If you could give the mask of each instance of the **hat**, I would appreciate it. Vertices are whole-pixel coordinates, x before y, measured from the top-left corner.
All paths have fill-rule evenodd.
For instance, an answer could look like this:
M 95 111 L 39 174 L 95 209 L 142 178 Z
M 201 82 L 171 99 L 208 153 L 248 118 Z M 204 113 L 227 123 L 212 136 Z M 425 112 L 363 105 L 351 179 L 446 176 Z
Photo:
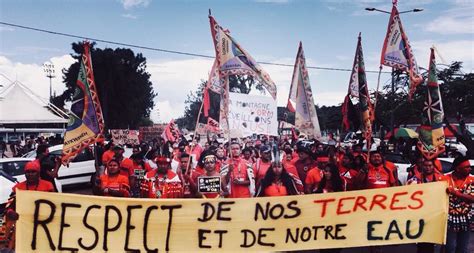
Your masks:
M 33 160 L 35 161 L 31 161 L 25 164 L 24 171 L 38 171 L 39 173 L 40 169 L 40 165 L 39 160 Z
M 260 147 L 260 152 L 263 153 L 270 153 L 271 151 L 271 147 L 267 146 L 268 145 L 264 145 Z

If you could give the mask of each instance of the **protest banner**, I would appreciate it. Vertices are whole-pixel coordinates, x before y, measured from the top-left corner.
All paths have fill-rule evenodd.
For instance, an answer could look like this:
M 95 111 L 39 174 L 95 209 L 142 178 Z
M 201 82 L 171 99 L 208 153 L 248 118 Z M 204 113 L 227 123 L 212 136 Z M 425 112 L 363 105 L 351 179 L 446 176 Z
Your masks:
M 112 129 L 110 130 L 112 137 L 113 141 L 115 144 L 124 145 L 126 144 L 131 145 L 138 145 L 140 144 L 139 137 L 139 132 L 138 130 L 120 129 Z
M 17 223 L 17 235 L 16 246 L 17 252 L 50 252 L 54 250 L 77 251 L 100 251 L 121 252 L 125 251 L 168 252 L 182 251 L 195 252 L 277 251 L 353 247 L 424 242 L 444 244 L 447 225 L 448 197 L 445 191 L 447 186 L 446 182 L 432 183 L 370 190 L 294 196 L 239 199 L 139 199 L 104 197 L 28 191 L 17 191 L 17 211 L 20 217 Z
M 278 135 L 277 108 L 276 101 L 270 97 L 250 95 L 230 92 L 229 99 L 229 113 L 228 117 L 229 121 L 229 129 L 230 129 L 242 136 L 250 136 L 255 133 L 276 136 Z
M 166 125 L 167 124 L 154 124 L 153 126 L 141 127 L 139 127 L 139 131 L 140 135 L 139 134 L 140 141 L 146 142 L 150 142 L 161 137 L 162 134 Z
M 203 193 L 219 193 L 221 190 L 221 177 L 219 176 L 200 176 L 202 177 L 198 177 L 198 192 Z

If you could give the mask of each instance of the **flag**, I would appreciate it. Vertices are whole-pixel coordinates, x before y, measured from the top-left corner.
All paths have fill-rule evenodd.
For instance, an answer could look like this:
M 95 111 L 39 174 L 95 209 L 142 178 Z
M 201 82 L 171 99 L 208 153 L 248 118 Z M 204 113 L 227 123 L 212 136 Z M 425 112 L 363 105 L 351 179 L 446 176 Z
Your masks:
M 437 78 L 435 54 L 433 48 L 431 48 L 430 62 L 429 65 L 428 78 L 426 87 L 427 91 L 424 104 L 423 111 L 422 123 L 419 129 L 419 141 L 417 146 L 424 156 L 428 159 L 434 158 L 445 150 L 445 137 L 443 127 L 443 122 L 444 114 L 443 105 Z
M 164 140 L 165 142 L 169 142 L 168 141 L 172 143 L 176 142 L 178 140 L 181 133 L 180 132 L 174 121 L 174 119 L 172 119 L 166 126 L 161 136 Z
M 216 69 L 218 72 L 218 81 L 213 76 L 213 82 L 210 84 L 217 84 L 215 90 L 220 90 L 220 99 L 219 122 L 220 128 L 224 131 L 229 131 L 229 127 L 227 123 L 227 117 L 229 110 L 229 75 L 249 75 L 254 77 L 270 94 L 276 100 L 276 86 L 268 74 L 261 67 L 236 41 L 230 34 L 229 30 L 224 30 L 215 20 L 212 16 L 209 16 L 210 22 L 211 33 L 215 48 L 216 56 Z M 210 75 L 215 75 L 213 70 Z
M 268 74 L 261 67 L 236 41 L 230 34 L 228 30 L 224 30 L 221 26 L 219 26 L 213 17 L 209 15 L 212 35 L 216 53 L 216 60 L 219 67 L 219 77 L 222 78 L 227 77 L 230 75 L 250 75 L 257 79 L 266 89 L 275 100 L 276 98 L 276 86 Z
M 351 124 L 353 129 L 359 129 L 360 125 L 360 118 L 358 114 L 357 110 L 352 102 L 349 93 L 345 98 L 344 102 L 341 109 L 342 111 L 343 122 L 342 124 L 345 131 L 347 131 L 351 129 Z
M 383 65 L 407 72 L 410 78 L 409 91 L 409 97 L 410 101 L 418 85 L 423 82 L 423 78 L 420 73 L 411 47 L 409 43 L 408 38 L 404 31 L 396 5 L 396 1 L 394 1 L 383 47 L 381 57 L 381 65 Z
M 87 42 L 83 42 L 84 53 L 82 54 L 79 71 L 70 111 L 69 114 L 69 120 L 64 139 L 62 163 L 66 164 L 85 148 L 95 143 L 99 137 L 103 134 L 104 128 L 104 122 L 101 108 L 95 84 L 90 49 L 90 44 Z
M 295 127 L 302 133 L 317 138 L 321 137 L 320 127 L 314 102 L 311 89 L 308 72 L 306 66 L 302 43 L 300 42 L 294 68 L 288 101 L 288 109 L 293 112 L 295 112 Z

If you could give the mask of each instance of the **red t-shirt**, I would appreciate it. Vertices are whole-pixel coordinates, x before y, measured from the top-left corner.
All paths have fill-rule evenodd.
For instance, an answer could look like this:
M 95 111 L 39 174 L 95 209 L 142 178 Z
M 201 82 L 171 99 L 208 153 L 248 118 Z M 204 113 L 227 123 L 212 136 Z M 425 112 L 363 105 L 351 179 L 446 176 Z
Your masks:
M 355 188 L 354 181 L 356 176 L 358 175 L 358 171 L 356 170 L 347 168 L 342 165 L 340 165 L 339 168 L 340 177 L 346 182 L 346 188 L 348 191 L 356 189 Z
M 234 179 L 237 179 L 243 181 L 249 180 L 249 177 L 247 171 L 247 164 L 245 159 L 237 158 L 239 159 L 233 159 L 228 162 L 232 163 L 234 167 L 230 176 L 231 186 L 231 191 L 229 197 L 232 198 L 245 198 L 252 197 L 250 193 L 249 185 L 240 185 L 233 183 Z
M 265 162 L 261 159 L 258 159 L 254 165 L 253 164 L 253 169 L 256 182 L 258 182 L 264 178 L 266 173 L 271 165 L 271 161 Z
M 16 189 L 33 191 L 52 192 L 56 191 L 55 190 L 53 184 L 50 182 L 45 180 L 39 179 L 38 185 L 34 185 L 34 186 L 27 185 L 27 182 L 25 181 L 18 183 L 14 186 L 12 190 L 16 193 Z
M 127 176 L 125 177 L 130 177 L 134 172 L 134 165 L 132 160 L 128 158 L 124 158 L 120 163 L 120 175 Z
M 101 184 L 100 186 L 103 191 L 106 188 L 111 188 L 118 191 L 122 191 L 123 192 L 125 197 L 129 197 L 129 180 L 127 176 L 124 176 L 119 174 L 115 176 L 105 175 L 105 174 L 100 176 Z M 110 196 L 109 194 L 105 194 L 105 196 Z
M 312 185 L 313 187 L 312 191 L 316 190 L 316 186 L 321 182 L 322 178 L 321 172 L 318 167 L 314 167 L 308 172 L 305 180 L 305 184 L 308 185 Z
M 317 165 L 315 161 L 309 159 L 305 161 L 304 162 L 300 160 L 296 161 L 294 165 L 295 165 L 297 172 L 298 175 L 302 182 L 306 184 L 306 179 L 307 175 L 312 168 L 317 168 Z
M 288 194 L 287 190 L 285 186 L 281 184 L 277 184 L 273 183 L 266 188 L 265 188 L 264 192 L 264 196 L 269 196 L 267 197 L 276 196 L 287 196 Z
M 393 175 L 389 169 L 385 169 L 382 165 L 375 167 L 373 165 L 369 165 L 369 168 L 367 178 L 367 188 L 370 189 L 384 188 L 388 187 L 393 186 L 396 184 L 395 179 Z

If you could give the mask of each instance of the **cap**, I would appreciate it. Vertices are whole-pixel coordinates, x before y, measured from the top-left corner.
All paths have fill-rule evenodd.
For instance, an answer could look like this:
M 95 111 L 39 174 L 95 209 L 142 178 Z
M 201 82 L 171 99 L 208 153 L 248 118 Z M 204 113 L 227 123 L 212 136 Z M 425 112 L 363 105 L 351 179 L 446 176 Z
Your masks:
M 270 153 L 271 151 L 271 147 L 267 146 L 268 145 L 264 145 L 260 147 L 260 152 L 263 153 Z
M 40 169 L 40 165 L 39 160 L 33 160 L 35 161 L 31 161 L 25 164 L 24 171 L 38 171 L 39 173 Z

